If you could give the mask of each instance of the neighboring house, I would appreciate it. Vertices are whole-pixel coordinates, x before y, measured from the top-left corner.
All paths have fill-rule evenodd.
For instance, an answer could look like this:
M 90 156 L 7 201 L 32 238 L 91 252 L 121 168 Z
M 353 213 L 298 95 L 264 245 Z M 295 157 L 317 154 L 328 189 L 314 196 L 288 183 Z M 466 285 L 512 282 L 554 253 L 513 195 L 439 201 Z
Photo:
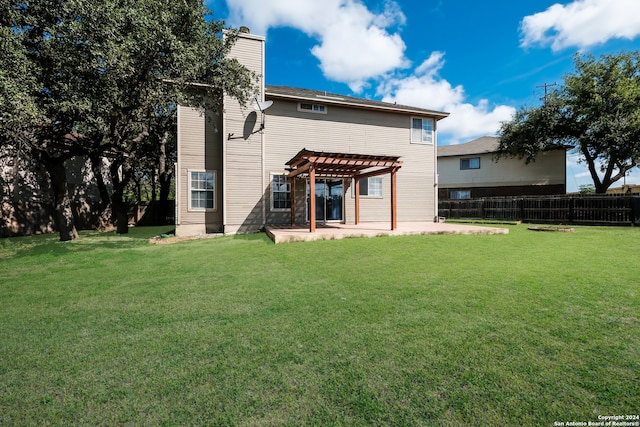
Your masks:
M 634 184 L 623 184 L 622 186 L 614 188 L 610 188 L 606 190 L 606 194 L 623 195 L 633 195 L 635 196 L 640 195 L 640 185 Z
M 7 144 L 0 149 L 0 237 L 5 237 L 53 232 L 55 228 L 54 223 L 54 202 L 47 174 L 43 167 L 19 153 L 17 149 Z M 98 213 L 94 207 L 101 203 L 90 161 L 87 157 L 79 156 L 66 161 L 65 165 L 69 194 L 77 229 L 95 228 Z M 104 159 L 101 167 L 106 185 L 110 187 L 110 179 L 105 172 L 109 169 Z
M 494 137 L 482 137 L 467 143 L 438 147 L 439 200 L 450 200 L 500 196 L 541 195 L 566 194 L 566 149 L 562 148 L 546 151 L 538 155 L 535 161 L 528 164 L 522 159 L 505 157 L 496 160 L 495 155 L 499 145 L 499 139 Z
M 312 232 L 316 223 L 334 222 L 353 223 L 372 221 L 431 221 L 437 220 L 436 137 L 437 121 L 447 117 L 447 113 L 315 91 L 279 86 L 266 86 L 260 81 L 261 91 L 256 98 L 257 104 L 243 109 L 233 98 L 225 98 L 224 112 L 217 115 L 184 106 L 178 107 L 178 155 L 176 179 L 176 236 L 210 233 L 238 233 L 259 231 L 266 225 L 306 224 Z M 264 77 L 265 38 L 242 32 L 231 53 L 250 69 Z M 309 198 L 310 190 L 316 197 Z

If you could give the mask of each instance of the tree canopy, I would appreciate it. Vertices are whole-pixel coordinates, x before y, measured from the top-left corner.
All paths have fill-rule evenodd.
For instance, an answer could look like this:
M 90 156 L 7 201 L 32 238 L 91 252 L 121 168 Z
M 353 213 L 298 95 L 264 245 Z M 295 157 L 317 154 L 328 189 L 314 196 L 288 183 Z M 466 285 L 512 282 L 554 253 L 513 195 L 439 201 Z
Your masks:
M 228 57 L 229 50 L 235 40 L 234 32 L 229 30 L 223 38 L 224 22 L 215 21 L 201 0 L 166 1 L 106 0 L 98 2 L 87 0 L 64 1 L 36 0 L 28 2 L 1 0 L 0 6 L 2 39 L 0 50 L 3 60 L 0 64 L 0 134 L 1 141 L 18 141 L 25 155 L 30 155 L 44 166 L 50 177 L 57 211 L 56 222 L 63 241 L 76 237 L 67 192 L 64 162 L 74 156 L 85 155 L 93 159 L 107 157 L 111 164 L 113 191 L 108 202 L 122 215 L 122 193 L 135 164 L 141 157 L 158 155 L 150 152 L 156 148 L 146 142 L 157 127 L 158 116 L 174 114 L 177 102 L 214 110 L 221 109 L 222 93 L 226 93 L 244 103 L 253 93 L 255 76 L 234 59 Z M 126 232 L 126 217 L 117 220 L 119 231 Z
M 590 55 L 578 55 L 574 56 L 575 72 L 564 77 L 564 84 L 546 96 L 542 105 L 535 107 L 524 107 L 517 111 L 512 120 L 502 124 L 498 134 L 500 138 L 499 156 L 511 156 L 524 158 L 526 162 L 535 161 L 536 156 L 543 151 L 564 146 L 580 153 L 582 162 L 587 165 L 593 181 L 596 193 L 603 193 L 615 182 L 623 178 L 630 169 L 637 167 L 640 161 L 640 53 L 635 51 L 606 55 L 597 59 Z

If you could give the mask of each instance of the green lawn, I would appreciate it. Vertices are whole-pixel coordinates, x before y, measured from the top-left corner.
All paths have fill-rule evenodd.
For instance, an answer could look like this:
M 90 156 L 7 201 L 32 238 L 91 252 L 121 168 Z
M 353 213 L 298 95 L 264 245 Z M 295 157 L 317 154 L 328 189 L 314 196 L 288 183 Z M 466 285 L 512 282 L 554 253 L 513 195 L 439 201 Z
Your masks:
M 640 414 L 640 228 L 575 227 L 575 233 L 535 232 L 512 225 L 508 235 L 478 236 L 449 235 L 388 237 L 275 245 L 263 234 L 152 245 L 145 239 L 166 229 L 134 228 L 128 236 L 83 232 L 79 241 L 59 243 L 53 235 L 0 240 L 0 425 L 262 425 L 553 426 L 555 422 L 598 421 L 598 416 Z

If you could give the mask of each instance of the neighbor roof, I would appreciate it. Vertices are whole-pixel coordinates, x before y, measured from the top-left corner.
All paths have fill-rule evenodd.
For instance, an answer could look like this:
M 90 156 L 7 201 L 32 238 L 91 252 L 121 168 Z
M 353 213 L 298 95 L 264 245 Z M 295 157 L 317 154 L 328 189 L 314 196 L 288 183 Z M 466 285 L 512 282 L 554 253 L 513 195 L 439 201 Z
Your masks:
M 469 155 L 492 153 L 497 151 L 499 144 L 499 138 L 495 137 L 485 136 L 480 138 L 479 138 L 463 144 L 450 145 L 437 147 L 438 157 L 460 156 Z
M 466 143 L 453 145 L 439 146 L 437 148 L 437 157 L 444 157 L 463 156 L 485 154 L 498 152 L 500 140 L 498 137 L 484 136 Z M 570 146 L 560 145 L 555 145 L 542 150 L 542 151 L 563 150 L 567 150 Z
M 286 99 L 300 101 L 306 101 L 328 105 L 338 105 L 365 109 L 413 114 L 423 116 L 428 116 L 440 120 L 449 116 L 449 113 L 386 102 L 329 93 L 327 92 L 296 88 L 285 86 L 279 86 L 267 85 L 265 88 L 267 98 Z

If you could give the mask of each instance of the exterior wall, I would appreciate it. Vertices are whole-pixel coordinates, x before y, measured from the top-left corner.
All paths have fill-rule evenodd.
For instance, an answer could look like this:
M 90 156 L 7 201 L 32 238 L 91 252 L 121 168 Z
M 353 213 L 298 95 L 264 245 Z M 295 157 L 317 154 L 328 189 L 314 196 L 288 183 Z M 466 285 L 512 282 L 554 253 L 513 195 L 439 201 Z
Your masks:
M 640 195 L 640 185 L 632 184 L 623 184 L 622 186 L 615 188 L 610 188 L 606 190 L 606 194 L 627 195 Z
M 564 193 L 566 188 L 566 163 L 564 150 L 554 150 L 541 154 L 534 163 L 525 164 L 524 160 L 505 158 L 495 161 L 492 153 L 473 155 L 442 157 L 438 157 L 438 165 L 440 196 L 447 199 L 451 190 L 471 190 L 473 197 L 481 197 L 488 196 L 491 188 L 496 188 L 494 195 L 553 194 Z M 460 170 L 460 159 L 480 157 L 480 169 Z M 522 189 L 523 193 L 519 193 L 517 189 Z
M 20 154 L 15 147 L 7 142 L 0 150 L 0 237 L 5 237 L 54 232 L 55 211 L 49 179 L 43 167 L 33 160 Z M 90 159 L 85 156 L 78 156 L 65 161 L 65 167 L 70 201 L 77 229 L 92 229 L 99 225 L 99 206 L 101 201 Z M 105 184 L 109 190 L 112 182 L 108 172 L 109 162 L 103 159 L 100 166 Z
M 262 161 L 264 148 L 263 133 L 259 132 L 261 121 L 261 113 L 252 108 L 253 101 L 245 108 L 241 107 L 235 99 L 225 97 L 224 141 L 224 154 L 225 162 L 223 172 L 226 179 L 223 191 L 224 195 L 224 220 L 226 233 L 247 232 L 259 230 L 264 224 L 264 193 L 267 181 L 263 181 L 264 167 Z M 241 34 L 231 52 L 243 65 L 260 76 L 264 76 L 264 38 L 248 34 Z M 258 100 L 264 99 L 264 81 L 260 77 Z
M 397 207 L 398 221 L 432 221 L 435 215 L 434 172 L 435 144 L 411 144 L 411 116 L 403 114 L 373 111 L 327 105 L 327 114 L 298 111 L 298 102 L 274 98 L 274 105 L 267 110 L 265 125 L 265 171 L 264 178 L 268 184 L 272 173 L 286 174 L 285 163 L 303 148 L 316 151 L 338 152 L 377 155 L 401 156 L 402 167 L 397 174 Z M 382 198 L 360 197 L 360 221 L 390 221 L 391 212 L 390 193 L 390 175 L 382 175 L 383 193 Z M 306 222 L 306 182 L 300 178 L 296 183 L 296 223 Z M 355 223 L 355 204 L 352 181 L 345 183 L 344 206 L 344 216 L 347 223 Z M 275 212 L 271 210 L 270 191 L 266 187 L 267 222 L 273 224 L 286 224 L 290 222 L 290 212 Z
M 180 236 L 210 233 L 223 231 L 222 188 L 224 184 L 222 153 L 221 121 L 218 115 L 206 114 L 194 108 L 178 106 L 177 132 L 178 136 L 178 156 L 176 180 L 176 235 Z M 189 210 L 189 171 L 215 171 L 215 210 L 206 212 Z
M 235 99 L 224 97 L 224 117 L 209 112 L 205 115 L 197 109 L 182 106 L 178 107 L 178 154 L 176 186 L 176 235 L 183 236 L 217 232 L 231 233 L 259 230 L 263 223 L 261 168 L 262 150 L 261 133 L 252 133 L 259 128 L 259 116 L 250 106 L 242 108 Z M 190 170 L 215 171 L 215 212 L 189 211 L 189 174 Z M 241 33 L 230 54 L 254 72 L 263 75 L 264 38 Z M 263 91 L 262 79 L 259 83 L 261 98 Z

